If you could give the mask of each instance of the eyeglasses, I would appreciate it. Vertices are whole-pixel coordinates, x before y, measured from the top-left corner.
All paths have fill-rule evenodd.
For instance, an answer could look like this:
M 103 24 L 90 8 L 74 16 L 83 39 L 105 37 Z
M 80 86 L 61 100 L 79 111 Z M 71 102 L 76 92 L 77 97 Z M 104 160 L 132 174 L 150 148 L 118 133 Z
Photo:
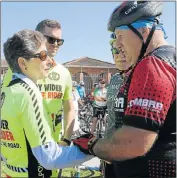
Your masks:
M 47 59 L 48 53 L 46 50 L 44 50 L 39 53 L 29 56 L 27 57 L 34 58 L 38 58 L 42 61 L 45 61 Z
M 119 54 L 119 50 L 116 48 L 111 48 L 112 54 Z
M 46 38 L 48 43 L 53 44 L 54 44 L 56 41 L 58 46 L 59 46 L 63 45 L 64 41 L 64 39 L 57 39 L 53 37 L 45 35 L 44 35 Z

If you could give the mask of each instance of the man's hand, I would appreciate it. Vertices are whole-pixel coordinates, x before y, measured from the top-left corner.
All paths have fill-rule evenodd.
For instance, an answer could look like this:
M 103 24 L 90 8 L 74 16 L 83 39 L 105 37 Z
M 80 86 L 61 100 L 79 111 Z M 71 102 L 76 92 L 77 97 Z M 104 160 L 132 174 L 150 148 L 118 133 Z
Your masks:
M 92 134 L 85 134 L 73 140 L 74 145 L 77 145 L 81 151 L 85 153 L 85 154 L 89 154 L 92 155 L 90 151 L 89 152 L 88 144 L 91 140 L 95 138 L 96 137 Z

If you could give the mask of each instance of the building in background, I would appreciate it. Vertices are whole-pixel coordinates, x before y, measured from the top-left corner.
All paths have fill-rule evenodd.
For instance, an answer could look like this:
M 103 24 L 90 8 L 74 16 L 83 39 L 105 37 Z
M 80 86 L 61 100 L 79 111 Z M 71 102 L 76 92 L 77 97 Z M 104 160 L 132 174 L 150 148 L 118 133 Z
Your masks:
M 98 83 L 98 81 L 100 78 L 104 78 L 107 84 L 110 80 L 112 75 L 116 73 L 116 68 L 115 64 L 103 61 L 100 60 L 87 57 L 82 57 L 62 64 L 66 67 L 67 67 L 70 72 L 72 76 L 72 79 L 78 82 L 80 81 L 84 81 L 85 85 L 86 93 L 89 93 L 91 90 L 94 84 L 94 83 Z

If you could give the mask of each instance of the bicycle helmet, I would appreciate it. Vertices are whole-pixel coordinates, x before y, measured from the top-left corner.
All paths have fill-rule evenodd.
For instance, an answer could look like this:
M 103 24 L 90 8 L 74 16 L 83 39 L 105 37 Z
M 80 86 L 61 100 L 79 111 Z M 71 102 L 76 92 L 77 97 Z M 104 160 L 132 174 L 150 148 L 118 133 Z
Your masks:
M 76 81 L 72 81 L 72 85 L 73 87 L 77 87 L 77 82 Z
M 83 81 L 80 81 L 80 85 L 83 86 L 85 85 Z
M 121 5 L 115 8 L 115 9 L 111 15 L 108 24 L 108 31 L 114 32 L 116 27 L 118 27 L 124 25 L 128 25 L 138 20 L 145 19 L 149 17 L 156 17 L 161 15 L 162 13 L 162 11 L 163 3 L 159 1 L 153 1 L 155 2 L 149 1 L 126 1 L 122 3 L 121 4 Z
M 108 26 L 108 31 L 114 32 L 117 27 L 124 26 L 128 26 L 130 30 L 131 30 L 139 37 L 142 42 L 142 45 L 139 57 L 138 58 L 137 63 L 141 60 L 144 55 L 151 40 L 157 25 L 158 23 L 159 25 L 160 21 L 158 17 L 159 16 L 163 13 L 162 12 L 163 3 L 159 1 L 153 1 L 155 2 L 149 1 L 125 1 L 113 11 L 109 19 Z M 152 27 L 148 37 L 147 38 L 146 42 L 144 42 L 144 40 L 141 34 L 137 29 L 133 27 L 132 23 L 133 23 L 139 20 L 145 20 L 153 22 L 153 26 Z M 127 70 L 121 72 L 126 72 L 131 69 L 132 69 L 133 66 L 132 66 Z
M 98 85 L 98 83 L 94 83 L 94 87 L 97 87 Z

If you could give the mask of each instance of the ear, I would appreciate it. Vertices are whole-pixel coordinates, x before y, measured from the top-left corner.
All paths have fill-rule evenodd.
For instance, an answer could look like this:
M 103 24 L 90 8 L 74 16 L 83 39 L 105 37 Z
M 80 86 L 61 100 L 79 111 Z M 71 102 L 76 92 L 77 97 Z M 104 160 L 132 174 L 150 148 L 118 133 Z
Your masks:
M 26 64 L 26 60 L 24 58 L 20 57 L 18 59 L 18 64 L 21 70 L 21 71 L 25 71 L 27 68 Z

